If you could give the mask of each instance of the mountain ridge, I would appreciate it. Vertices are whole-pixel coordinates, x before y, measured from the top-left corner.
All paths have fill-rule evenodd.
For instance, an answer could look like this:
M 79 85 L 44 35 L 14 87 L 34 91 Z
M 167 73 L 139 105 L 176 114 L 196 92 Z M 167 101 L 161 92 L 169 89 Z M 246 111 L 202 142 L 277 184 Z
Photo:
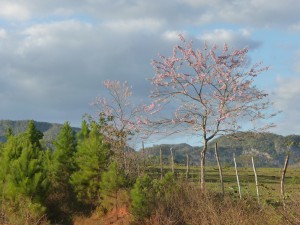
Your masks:
M 290 164 L 300 164 L 300 135 L 290 135 L 284 136 L 271 133 L 260 133 L 242 132 L 234 134 L 222 136 L 214 139 L 210 142 L 208 147 L 206 165 L 215 165 L 214 147 L 217 142 L 219 157 L 223 165 L 233 166 L 233 162 L 232 157 L 233 153 L 236 155 L 237 161 L 240 166 L 251 166 L 251 156 L 255 157 L 256 166 L 281 167 L 287 154 L 290 154 Z M 145 148 L 144 152 L 148 158 L 157 162 L 159 155 L 160 147 L 162 151 L 165 163 L 169 162 L 170 158 L 170 150 L 172 147 L 173 150 L 175 162 L 179 164 L 185 164 L 186 160 L 186 155 L 189 154 L 191 165 L 199 165 L 201 146 L 192 146 L 186 143 L 179 144 L 163 144 Z M 51 147 L 53 142 L 57 136 L 63 124 L 56 123 L 42 122 L 34 121 L 36 128 L 44 133 L 43 141 L 47 147 Z M 5 143 L 5 136 L 8 128 L 11 128 L 14 134 L 17 134 L 26 130 L 30 120 L 0 120 L 0 141 Z M 80 128 L 73 127 L 74 132 L 78 132 Z M 141 154 L 140 150 L 137 154 Z
M 218 153 L 220 159 L 224 165 L 233 166 L 233 153 L 235 154 L 239 165 L 242 166 L 251 166 L 251 157 L 254 157 L 257 166 L 261 167 L 265 166 L 270 167 L 281 167 L 287 154 L 290 154 L 290 164 L 298 164 L 300 161 L 300 135 L 290 135 L 286 136 L 270 133 L 261 133 L 242 132 L 231 135 L 227 135 L 216 138 L 209 143 L 208 148 L 206 161 L 208 165 L 215 165 L 215 152 L 214 154 L 215 143 L 218 143 Z M 200 159 L 201 146 L 199 147 L 189 145 L 184 143 L 185 144 L 168 144 L 156 145 L 151 147 L 145 148 L 145 154 L 152 158 L 158 157 L 160 149 L 162 149 L 162 153 L 165 161 L 170 160 L 170 148 L 172 148 L 175 160 L 176 163 L 184 164 L 186 160 L 186 154 L 189 154 L 191 164 L 195 165 L 199 165 Z
M 6 140 L 5 136 L 8 128 L 12 129 L 13 134 L 18 134 L 25 131 L 27 129 L 28 123 L 32 120 L 0 120 L 0 140 L 1 142 L 5 142 Z M 52 142 L 57 136 L 63 124 L 56 123 L 44 122 L 35 121 L 33 120 L 36 127 L 36 128 L 44 134 L 43 141 L 46 143 L 51 144 Z M 79 132 L 80 128 L 72 127 L 75 132 Z

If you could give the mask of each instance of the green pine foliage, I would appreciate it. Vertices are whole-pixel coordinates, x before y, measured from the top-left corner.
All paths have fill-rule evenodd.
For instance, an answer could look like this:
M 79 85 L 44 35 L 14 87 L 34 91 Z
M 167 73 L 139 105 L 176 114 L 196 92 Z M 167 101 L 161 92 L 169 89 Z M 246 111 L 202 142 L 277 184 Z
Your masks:
M 174 193 L 176 193 L 177 187 L 177 182 L 173 173 L 169 172 L 165 174 L 162 180 L 154 179 L 151 178 L 147 175 L 142 176 L 137 178 L 136 182 L 133 188 L 130 193 L 131 201 L 131 212 L 134 216 L 136 220 L 140 220 L 146 218 L 150 216 L 157 205 L 162 202 L 166 202 L 170 201 Z
M 102 174 L 100 186 L 101 188 L 100 194 L 102 201 L 102 205 L 105 209 L 118 208 L 118 206 L 124 196 L 121 196 L 120 192 L 121 190 L 125 185 L 126 184 L 124 171 L 119 170 L 116 162 L 113 162 L 108 166 L 107 171 Z
M 130 194 L 132 202 L 131 203 L 131 211 L 134 216 L 137 220 L 150 216 L 155 205 L 155 193 L 153 187 L 152 179 L 147 175 L 143 175 L 145 176 L 138 177 Z
M 74 210 L 75 202 L 76 197 L 72 187 L 69 181 L 72 173 L 75 171 L 74 156 L 76 152 L 76 139 L 75 134 L 72 128 L 68 122 L 65 122 L 60 131 L 56 139 L 53 144 L 54 148 L 53 154 L 50 153 L 50 151 L 46 151 L 45 164 L 49 169 L 48 177 L 51 184 L 51 188 L 48 194 L 47 202 L 48 212 L 49 218 L 54 222 L 61 222 L 64 224 L 70 224 L 71 215 Z
M 39 148 L 41 148 L 42 147 L 40 141 L 43 137 L 43 133 L 37 129 L 35 125 L 33 120 L 31 120 L 30 122 L 29 120 L 28 128 L 26 132 L 26 133 L 28 136 L 28 138 L 31 144 Z
M 8 196 L 13 198 L 18 195 L 27 196 L 35 202 L 42 202 L 46 192 L 48 183 L 46 179 L 46 174 L 43 168 L 43 152 L 38 149 L 30 144 L 23 147 L 20 157 L 12 161 L 11 160 L 9 173 L 7 176 L 6 192 Z
M 1 157 L 0 178 L 1 204 L 3 213 L 4 212 L 3 218 L 7 221 L 11 221 L 17 214 L 23 219 L 22 215 L 26 215 L 26 218 L 36 219 L 45 213 L 44 201 L 49 184 L 46 176 L 47 172 L 43 166 L 44 156 L 44 152 L 41 148 L 41 144 L 39 142 L 41 136 L 35 128 L 34 124 L 31 124 L 28 128 L 28 130 L 16 136 L 8 135 L 7 141 L 3 146 Z M 14 213 L 12 218 L 9 213 L 9 211 Z M 10 224 L 14 224 L 16 222 L 10 222 Z M 25 214 L 31 214 L 29 216 Z
M 100 201 L 99 188 L 100 190 L 101 177 L 103 172 L 106 171 L 109 161 L 109 157 L 110 149 L 108 145 L 103 142 L 103 135 L 99 131 L 99 126 L 94 122 L 91 126 L 91 130 L 89 133 L 85 127 L 85 131 L 78 142 L 77 151 L 74 157 L 75 164 L 77 169 L 71 176 L 70 182 L 73 186 L 77 196 L 78 200 L 88 204 L 95 205 L 99 205 Z
M 54 149 L 52 163 L 52 169 L 51 173 L 55 174 L 54 175 L 54 180 L 62 184 L 69 183 L 70 176 L 74 170 L 74 166 L 73 157 L 76 151 L 76 141 L 75 134 L 72 128 L 68 122 L 66 122 L 61 129 L 54 143 Z
M 77 133 L 77 137 L 78 141 L 84 140 L 84 139 L 88 138 L 88 136 L 90 132 L 89 126 L 86 120 L 83 120 L 81 126 L 81 130 Z

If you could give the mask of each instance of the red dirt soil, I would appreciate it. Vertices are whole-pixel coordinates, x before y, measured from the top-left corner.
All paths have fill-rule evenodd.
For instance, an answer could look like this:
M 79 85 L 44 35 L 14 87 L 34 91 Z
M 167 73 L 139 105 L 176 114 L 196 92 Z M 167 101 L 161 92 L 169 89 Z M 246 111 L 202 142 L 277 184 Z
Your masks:
M 75 219 L 74 221 L 74 225 L 127 225 L 130 223 L 131 217 L 128 211 L 128 208 L 126 207 L 120 207 L 116 213 L 116 209 L 115 209 L 103 216 L 98 216 L 100 215 L 95 214 L 88 218 L 84 218 L 80 217 Z

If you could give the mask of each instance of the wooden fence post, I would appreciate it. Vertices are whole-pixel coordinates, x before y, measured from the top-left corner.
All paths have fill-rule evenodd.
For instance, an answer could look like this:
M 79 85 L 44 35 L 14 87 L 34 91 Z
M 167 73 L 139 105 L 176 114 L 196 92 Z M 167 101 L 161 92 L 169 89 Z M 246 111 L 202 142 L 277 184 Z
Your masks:
M 284 182 L 285 176 L 287 169 L 289 158 L 289 153 L 286 157 L 284 167 L 282 172 L 281 181 L 281 195 L 283 203 L 284 208 L 285 210 L 285 193 Z
M 161 177 L 161 181 L 163 178 L 163 159 L 162 154 L 162 150 L 160 147 L 160 167 Z
M 171 159 L 171 163 L 172 173 L 174 174 L 175 173 L 174 164 L 174 158 L 173 151 L 173 147 L 170 148 Z
M 219 160 L 218 151 L 218 146 L 216 142 L 215 145 L 215 156 L 219 170 L 220 180 L 221 185 L 222 189 L 222 193 L 224 197 L 225 192 L 224 187 L 223 177 L 222 168 Z
M 237 168 L 236 159 L 235 158 L 235 154 L 233 154 L 233 158 L 234 162 L 236 175 L 238 188 L 239 192 L 239 196 L 241 200 L 242 197 L 241 190 L 239 179 Z
M 190 155 L 186 154 L 186 177 L 187 181 L 189 177 L 189 156 Z
M 254 162 L 254 158 L 252 156 L 252 162 L 254 174 L 255 178 L 256 190 L 257 195 L 258 205 L 261 206 L 260 201 L 259 190 L 258 185 L 259 187 L 258 183 L 257 174 Z

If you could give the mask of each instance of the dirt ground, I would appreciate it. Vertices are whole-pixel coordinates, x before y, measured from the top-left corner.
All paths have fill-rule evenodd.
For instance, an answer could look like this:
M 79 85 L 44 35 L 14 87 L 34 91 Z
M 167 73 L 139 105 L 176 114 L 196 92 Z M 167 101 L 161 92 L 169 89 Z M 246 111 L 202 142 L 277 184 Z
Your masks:
M 87 218 L 79 217 L 74 220 L 74 225 L 127 225 L 129 224 L 131 220 L 131 216 L 128 211 L 128 208 L 126 207 L 121 207 L 117 210 L 115 209 L 103 216 L 100 216 L 96 214 L 93 214 L 91 217 Z

